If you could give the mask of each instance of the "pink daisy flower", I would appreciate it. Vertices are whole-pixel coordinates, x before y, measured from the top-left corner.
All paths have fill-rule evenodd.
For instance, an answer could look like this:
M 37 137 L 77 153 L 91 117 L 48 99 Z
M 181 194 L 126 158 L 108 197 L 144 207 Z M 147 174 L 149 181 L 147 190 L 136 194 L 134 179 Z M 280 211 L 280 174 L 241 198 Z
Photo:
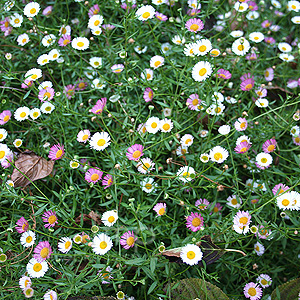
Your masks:
M 168 17 L 161 13 L 157 12 L 155 13 L 155 17 L 159 20 L 164 22 L 168 20 Z
M 135 242 L 137 239 L 134 235 L 133 231 L 128 231 L 123 234 L 120 239 L 120 243 L 123 248 L 127 250 L 130 248 L 132 248 L 134 246 Z
M 274 72 L 273 68 L 267 68 L 264 73 L 265 79 L 265 80 L 269 82 L 273 80 L 274 76 Z
M 21 84 L 21 88 L 25 89 L 32 86 L 34 82 L 34 81 L 26 79 L 25 79 L 23 83 Z
M 250 54 L 246 55 L 246 57 L 245 58 L 250 61 L 254 61 L 258 59 L 259 58 L 259 54 L 254 53 L 256 52 L 251 52 Z
M 263 21 L 261 25 L 263 28 L 267 28 L 271 26 L 272 24 L 272 22 L 268 20 L 264 20 L 266 21 Z
M 254 84 L 255 82 L 253 77 L 249 78 L 248 78 L 242 81 L 240 85 L 241 90 L 243 91 L 247 91 L 251 90 L 254 86 Z
M 207 209 L 210 204 L 210 203 L 207 199 L 203 198 L 202 200 L 201 198 L 199 199 L 195 202 L 195 205 L 198 209 L 203 210 Z
M 154 206 L 153 210 L 158 214 L 156 215 L 161 216 L 165 214 L 166 212 L 166 203 L 158 203 Z
M 102 183 L 103 187 L 104 185 L 104 189 L 106 189 L 112 185 L 113 183 L 113 176 L 109 174 L 108 174 L 103 178 Z
M 114 25 L 110 24 L 103 24 L 102 27 L 104 30 L 112 30 L 116 27 Z
M 10 27 L 10 21 L 9 17 L 5 17 L 3 21 L 0 21 L 0 28 L 3 33 L 4 31 L 4 36 L 8 36 L 11 32 L 13 28 L 12 27 L 11 25 Z
M 293 135 L 292 139 L 294 144 L 300 146 L 300 135 L 296 136 L 294 137 Z
M 217 214 L 221 215 L 221 211 L 223 207 L 220 203 L 216 203 L 211 213 L 209 214 L 215 213 L 219 213 Z
M 203 23 L 200 19 L 194 18 L 189 20 L 188 20 L 185 25 L 185 27 L 189 30 L 187 31 L 193 32 L 195 33 L 200 31 L 204 28 L 204 24 Z
M 153 92 L 151 88 L 146 88 L 144 92 L 143 97 L 146 102 L 148 102 L 152 101 L 153 97 Z
M 90 131 L 86 129 L 87 130 L 81 130 L 77 135 L 77 141 L 79 142 L 86 143 L 90 137 Z
M 186 227 L 190 229 L 194 232 L 195 232 L 202 229 L 204 224 L 203 222 L 203 218 L 200 213 L 193 213 L 192 211 L 191 215 L 186 218 Z
M 1 163 L 1 166 L 6 169 L 7 168 L 8 168 L 13 165 L 10 163 L 13 162 L 14 156 L 14 154 L 10 149 L 7 155 L 6 154 L 5 161 L 4 159 Z
M 75 90 L 76 86 L 74 85 L 70 85 L 72 84 L 65 86 L 64 89 L 63 93 L 65 94 L 68 99 L 71 99 L 75 94 Z
M 277 143 L 275 139 L 271 139 L 267 140 L 263 145 L 262 148 L 265 153 L 270 153 L 275 151 L 276 149 L 276 147 Z
M 290 189 L 290 187 L 285 185 L 286 184 L 281 183 L 276 185 L 275 185 L 273 189 L 272 188 L 272 192 L 275 196 L 279 190 L 278 196 L 279 195 Z
M 244 293 L 245 297 L 250 299 L 251 300 L 257 300 L 261 298 L 262 294 L 262 288 L 259 287 L 258 283 L 257 283 L 249 282 L 251 283 L 247 283 L 244 288 Z
M 43 10 L 42 14 L 45 16 L 49 16 L 52 12 L 53 10 L 53 6 L 48 6 Z
M 40 262 L 44 261 L 49 258 L 52 253 L 53 253 L 50 245 L 48 241 L 42 241 L 35 247 L 34 252 L 35 254 L 32 256 L 39 262 Z
M 259 88 L 261 89 L 255 90 L 255 92 L 259 98 L 265 98 L 267 95 L 267 89 L 263 88 Z
M 100 278 L 101 279 L 102 279 L 101 283 L 104 284 L 110 284 L 110 279 L 113 279 L 113 277 L 110 273 L 113 269 L 109 266 L 104 270 L 99 270 L 97 274 Z
M 240 78 L 241 81 L 245 81 L 247 79 L 251 79 L 252 78 L 251 73 L 246 73 L 244 74 L 240 77 Z
M 41 102 L 44 102 L 52 100 L 54 96 L 55 92 L 53 88 L 49 87 L 46 88 L 39 91 L 38 97 Z
M 257 232 L 254 234 L 257 236 L 261 239 L 267 239 L 271 233 L 272 233 L 270 229 L 266 229 L 263 225 L 260 225 Z
M 80 91 L 84 90 L 88 87 L 88 83 L 83 80 L 84 79 L 79 78 L 77 81 L 76 87 L 75 89 L 76 91 Z
M 272 44 L 276 43 L 276 40 L 272 37 L 265 37 L 264 40 L 267 44 Z
M 248 5 L 248 9 L 252 11 L 257 11 L 258 9 L 258 4 L 257 6 L 256 2 L 252 1 L 249 1 Z
M 0 125 L 4 125 L 5 124 L 11 119 L 11 115 L 12 115 L 10 111 L 8 110 L 4 110 L 0 115 Z
M 124 3 L 122 3 L 120 7 L 125 10 L 127 10 L 128 13 L 130 11 L 128 10 L 135 8 L 136 6 L 136 4 L 128 5 L 127 5 L 125 1 Z
M 51 290 L 47 292 L 44 294 L 44 299 L 58 300 L 56 299 L 58 299 L 57 294 L 55 291 Z
M 251 145 L 252 144 L 250 144 L 246 141 L 247 142 L 242 142 L 235 147 L 234 151 L 239 154 L 241 154 L 245 153 L 250 149 Z
M 191 8 L 193 9 L 188 9 L 187 14 L 191 16 L 194 16 L 200 13 L 202 11 L 199 9 Z
M 134 144 L 134 145 L 128 148 L 127 151 L 126 155 L 129 160 L 132 160 L 137 161 L 144 155 L 143 151 L 144 147 L 142 145 L 138 144 Z
M 249 230 L 249 225 L 251 222 L 251 216 L 249 212 L 247 211 L 238 211 L 234 217 L 233 220 L 233 229 L 238 233 L 243 234 L 241 233 L 246 234 Z
M 293 79 L 289 79 L 287 83 L 287 87 L 293 89 L 298 87 L 298 81 Z
M 201 99 L 199 98 L 198 94 L 191 94 L 187 100 L 186 104 L 190 110 L 194 110 L 198 111 L 200 110 L 199 108 L 201 103 Z
M 29 225 L 28 221 L 23 217 L 21 217 L 16 223 L 17 226 L 15 228 L 18 233 L 23 233 L 27 231 L 28 231 Z
M 45 224 L 44 225 L 45 228 L 53 227 L 58 223 L 56 213 L 54 211 L 50 210 L 51 211 L 47 211 L 43 214 L 42 219 Z
M 102 179 L 103 172 L 99 170 L 94 168 L 90 168 L 85 174 L 85 180 L 90 183 L 92 183 L 90 182 L 96 183 L 100 180 Z
M 64 34 L 58 41 L 58 45 L 62 47 L 64 47 L 71 43 L 71 36 L 67 34 Z
M 89 10 L 88 15 L 90 19 L 91 17 L 100 13 L 100 9 L 98 4 L 96 4 L 92 6 Z
M 226 79 L 230 79 L 232 77 L 231 73 L 227 70 L 223 69 L 219 69 L 216 74 L 216 77 Z
M 111 69 L 113 73 L 121 73 L 124 69 L 124 65 L 122 64 L 116 64 L 112 66 Z
M 97 101 L 95 106 L 91 109 L 91 112 L 95 114 L 101 114 L 107 102 L 107 98 L 100 98 L 102 99 Z
M 65 152 L 64 151 L 64 146 L 59 144 L 55 145 L 53 145 L 50 149 L 48 157 L 52 160 L 56 160 L 61 159 Z
M 239 131 L 245 131 L 247 128 L 248 124 L 246 119 L 244 118 L 238 118 L 238 119 L 234 124 L 236 130 Z

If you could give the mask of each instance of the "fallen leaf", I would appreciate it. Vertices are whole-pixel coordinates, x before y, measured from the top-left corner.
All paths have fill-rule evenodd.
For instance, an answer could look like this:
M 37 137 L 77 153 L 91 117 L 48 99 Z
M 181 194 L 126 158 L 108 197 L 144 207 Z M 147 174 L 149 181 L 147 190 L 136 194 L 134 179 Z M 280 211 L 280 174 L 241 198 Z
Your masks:
M 15 187 L 25 187 L 33 181 L 46 177 L 53 171 L 54 161 L 49 161 L 37 155 L 33 152 L 26 149 L 23 153 L 19 154 L 15 163 L 15 167 L 12 174 L 11 178 L 13 181 Z
M 92 211 L 88 214 L 83 214 L 83 221 L 85 222 L 87 221 L 91 223 L 90 219 L 91 220 L 94 220 L 99 226 L 102 223 L 101 218 L 98 214 L 93 211 Z M 75 219 L 75 223 L 79 224 L 80 223 L 82 214 L 81 214 Z
M 203 252 L 203 257 L 201 261 L 200 260 L 198 264 L 201 268 L 203 265 L 203 261 L 208 265 L 214 262 L 220 258 L 225 252 L 226 251 L 222 249 L 215 245 L 212 241 L 211 237 L 207 235 L 206 235 L 202 237 L 200 241 L 195 244 L 200 247 L 202 252 Z M 165 251 L 161 253 L 168 258 L 170 262 L 183 263 L 182 259 L 180 258 L 180 254 L 182 247 L 178 247 L 180 248 L 176 248 Z

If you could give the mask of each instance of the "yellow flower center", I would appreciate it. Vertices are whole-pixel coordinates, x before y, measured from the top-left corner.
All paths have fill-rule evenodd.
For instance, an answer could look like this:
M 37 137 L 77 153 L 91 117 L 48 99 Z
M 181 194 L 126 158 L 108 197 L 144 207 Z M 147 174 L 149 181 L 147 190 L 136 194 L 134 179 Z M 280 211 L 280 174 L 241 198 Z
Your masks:
M 201 70 L 200 68 L 199 75 L 200 76 L 204 76 L 207 72 L 206 68 L 202 68 Z
M 247 90 L 251 89 L 253 87 L 254 86 L 250 83 L 246 85 L 245 88 Z
M 21 21 L 19 19 L 15 19 L 14 22 L 16 24 L 17 24 Z
M 155 67 L 157 67 L 162 63 L 160 61 L 156 61 L 154 64 Z
M 166 131 L 170 129 L 170 125 L 167 123 L 166 123 L 161 127 Z
M 200 53 L 201 52 L 205 52 L 207 48 L 205 45 L 201 45 L 199 48 Z
M 3 137 L 3 134 L 0 134 L 0 139 L 4 138 Z
M 269 145 L 267 148 L 268 151 L 271 152 L 275 149 L 275 146 L 273 145 Z
M 109 224 L 110 223 L 113 223 L 115 221 L 115 217 L 114 216 L 110 216 L 108 219 Z
M 192 24 L 190 27 L 191 30 L 193 31 L 197 31 L 199 29 L 199 25 L 195 24 Z
M 243 153 L 247 151 L 247 147 L 244 147 L 239 151 Z
M 137 150 L 135 151 L 134 151 L 132 155 L 134 159 L 135 158 L 136 159 L 140 157 L 141 155 L 141 151 Z
M 23 111 L 20 115 L 21 118 L 24 118 L 26 115 L 25 111 L 24 113 Z
M 26 243 L 30 243 L 32 241 L 32 237 L 31 236 L 27 236 L 29 237 L 26 237 Z
M 198 99 L 194 99 L 192 102 L 193 106 L 197 106 L 199 102 L 199 100 Z
M 21 145 L 21 141 L 17 141 L 15 144 L 16 146 L 20 146 Z
M 146 77 L 148 81 L 151 77 L 151 76 L 148 72 L 146 76 Z
M 65 249 L 68 249 L 70 247 L 71 243 L 72 242 L 68 241 L 65 243 Z
M 49 248 L 47 247 L 45 247 L 41 250 L 40 255 L 42 258 L 46 258 L 49 254 Z
M 97 109 L 95 113 L 103 112 L 102 111 L 102 109 L 98 109 L 98 111 Z
M 31 14 L 35 14 L 36 13 L 36 9 L 34 8 L 33 7 L 30 11 Z
M 246 127 L 246 122 L 242 122 L 240 125 L 240 128 L 243 129 Z
M 112 179 L 110 178 L 107 182 L 107 184 L 108 186 L 112 184 Z
M 300 142 L 300 138 L 298 137 L 296 137 L 295 140 L 296 143 L 299 143 Z
M 39 116 L 39 113 L 38 112 L 34 112 L 33 114 L 33 118 L 34 116 L 35 118 Z
M 182 177 L 186 178 L 190 176 L 190 173 L 188 172 L 184 172 L 182 175 Z
M 149 18 L 150 17 L 150 13 L 148 12 L 144 12 L 146 13 L 143 13 L 142 17 L 145 19 Z
M 7 114 L 3 119 L 4 122 L 7 122 L 10 118 Z
M 84 141 L 88 139 L 88 135 L 86 134 L 82 136 L 82 140 L 84 140 Z
M 48 92 L 47 92 L 44 94 L 44 98 L 45 96 L 49 99 L 51 96 L 52 95 Z
M 56 154 L 56 158 L 60 158 L 62 156 L 63 152 L 62 150 L 58 150 Z
M 78 42 L 77 45 L 79 47 L 83 47 L 84 45 L 84 43 L 82 42 Z
M 296 6 L 294 5 L 291 6 L 292 9 L 296 9 Z
M 22 226 L 22 230 L 24 231 L 28 224 L 29 223 L 24 223 Z
M 45 111 L 51 111 L 51 107 L 49 106 L 48 105 L 45 109 Z
M 146 190 L 147 188 L 149 191 L 152 187 L 152 184 L 148 183 L 145 185 Z
M 192 225 L 195 227 L 198 227 L 201 223 L 201 222 L 200 218 L 196 218 L 198 217 L 194 218 L 192 221 Z
M 216 50 L 212 50 L 211 53 L 212 56 L 216 56 L 220 53 Z
M 94 181 L 95 181 L 99 179 L 99 175 L 95 173 L 91 175 L 91 180 Z
M 214 159 L 218 161 L 219 160 L 223 158 L 223 155 L 219 152 L 214 154 Z
M 24 283 L 24 285 L 26 288 L 29 283 L 29 280 L 26 279 Z
M 191 251 L 187 252 L 187 258 L 190 259 L 194 259 L 195 257 L 196 256 L 194 251 Z
M 64 46 L 65 44 L 66 46 L 69 42 L 70 44 L 70 40 L 66 39 L 63 41 Z
M 185 142 L 185 144 L 188 144 L 193 141 L 191 139 L 187 139 Z
M 231 201 L 232 204 L 235 205 L 238 203 L 236 198 L 233 198 Z
M 250 287 L 248 291 L 248 294 L 251 296 L 255 296 L 257 293 L 255 288 L 251 287 Z
M 105 145 L 106 142 L 105 139 L 99 139 L 97 143 L 97 145 L 101 147 L 101 146 Z
M 56 216 L 55 215 L 51 215 L 48 219 L 48 223 L 50 224 L 54 224 L 57 220 Z
M 148 163 L 144 163 L 142 167 L 144 170 L 148 170 L 150 168 L 150 164 Z
M 214 109 L 216 110 L 214 111 L 217 113 L 219 113 L 223 110 L 219 107 L 218 107 Z
M 100 244 L 100 247 L 101 249 L 105 249 L 107 247 L 107 243 L 104 241 L 103 240 Z
M 282 205 L 284 206 L 288 206 L 290 203 L 291 202 L 287 199 L 283 199 L 285 200 L 282 200 Z
M 165 208 L 163 207 L 159 209 L 158 213 L 159 215 L 163 215 L 165 212 Z
M 267 163 L 267 159 L 266 158 L 262 158 L 261 161 L 263 163 Z
M 244 50 L 244 46 L 240 44 L 237 48 L 239 51 L 243 51 Z
M 267 285 L 269 283 L 264 279 L 262 279 L 261 282 L 262 285 Z
M 95 26 L 98 26 L 100 23 L 99 19 L 98 21 L 97 19 L 94 23 Z
M 134 243 L 134 238 L 132 237 L 128 237 L 130 238 L 127 238 L 126 242 L 128 246 L 132 246 Z
M 152 128 L 156 128 L 157 127 L 157 123 L 155 122 L 154 121 L 151 125 Z
M 36 73 L 35 75 L 34 73 L 31 77 L 32 79 L 36 79 L 37 77 Z
M 241 217 L 239 220 L 239 222 L 245 225 L 247 224 L 248 220 L 248 218 L 246 217 Z

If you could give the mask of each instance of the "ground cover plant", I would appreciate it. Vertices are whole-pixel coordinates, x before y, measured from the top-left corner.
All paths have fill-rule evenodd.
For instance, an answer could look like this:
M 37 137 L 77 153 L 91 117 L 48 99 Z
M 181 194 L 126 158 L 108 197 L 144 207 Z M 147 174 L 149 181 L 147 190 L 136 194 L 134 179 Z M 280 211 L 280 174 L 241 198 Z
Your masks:
M 64 1 L 1 1 L 0 31 L 0 161 L 1 165 L 0 222 L 0 299 L 173 299 L 300 299 L 299 271 L 300 245 L 299 241 L 300 171 L 299 48 L 300 1 L 294 1 L 170 0 Z

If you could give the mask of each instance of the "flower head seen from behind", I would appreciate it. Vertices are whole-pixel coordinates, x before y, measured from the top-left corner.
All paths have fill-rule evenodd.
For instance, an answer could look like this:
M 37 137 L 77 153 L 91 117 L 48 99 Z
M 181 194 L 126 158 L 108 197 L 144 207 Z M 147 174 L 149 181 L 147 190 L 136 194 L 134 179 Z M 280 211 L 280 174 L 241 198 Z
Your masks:
M 183 262 L 189 265 L 194 265 L 198 263 L 198 262 L 202 260 L 203 254 L 201 250 L 197 245 L 191 244 L 187 244 L 186 246 L 181 249 L 180 256 Z
M 123 248 L 127 250 L 130 248 L 134 247 L 135 242 L 137 239 L 134 234 L 133 231 L 127 231 L 122 235 L 120 239 L 120 243 Z
M 103 255 L 105 254 L 112 248 L 113 244 L 113 243 L 110 237 L 103 233 L 101 233 L 94 237 L 92 244 L 92 248 L 94 253 L 96 254 Z
M 55 145 L 53 145 L 50 149 L 50 151 L 48 157 L 52 160 L 57 160 L 62 158 L 65 152 L 64 151 L 64 146 L 59 144 Z
M 43 226 L 46 228 L 53 227 L 58 223 L 56 213 L 54 211 L 50 210 L 51 211 L 46 211 L 43 215 L 42 219 L 44 223 L 47 223 Z
M 186 227 L 190 229 L 194 232 L 199 231 L 197 230 L 202 230 L 204 227 L 203 218 L 200 213 L 193 213 L 192 211 L 191 215 L 188 216 L 186 220 Z
M 262 294 L 262 290 L 257 283 L 251 282 L 249 283 L 247 283 L 244 288 L 244 293 L 245 297 L 250 299 L 251 300 L 257 300 L 261 298 Z

